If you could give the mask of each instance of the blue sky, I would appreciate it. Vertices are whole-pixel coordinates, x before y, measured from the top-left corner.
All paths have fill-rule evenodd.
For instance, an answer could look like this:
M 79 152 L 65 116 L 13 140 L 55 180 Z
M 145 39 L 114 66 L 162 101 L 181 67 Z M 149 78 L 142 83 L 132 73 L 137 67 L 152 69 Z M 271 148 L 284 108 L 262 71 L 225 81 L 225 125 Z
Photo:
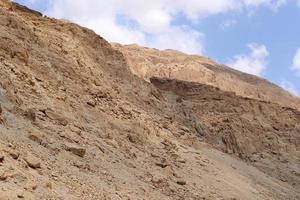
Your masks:
M 94 30 L 108 40 L 112 42 L 119 42 L 124 44 L 137 43 L 141 45 L 163 49 L 170 48 L 193 54 L 200 54 L 208 57 L 242 71 L 263 77 L 283 87 L 296 95 L 300 96 L 300 0 L 177 0 L 154 0 L 148 1 L 134 0 L 32 0 L 15 0 L 15 1 L 53 17 L 68 19 Z

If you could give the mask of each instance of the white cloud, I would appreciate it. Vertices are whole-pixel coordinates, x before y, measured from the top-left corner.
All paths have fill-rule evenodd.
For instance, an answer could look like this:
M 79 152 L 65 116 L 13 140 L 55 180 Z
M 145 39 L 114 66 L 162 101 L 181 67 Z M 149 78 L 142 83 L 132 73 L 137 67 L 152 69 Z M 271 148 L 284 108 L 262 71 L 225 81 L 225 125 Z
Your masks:
M 299 93 L 297 89 L 293 84 L 293 83 L 285 80 L 281 82 L 280 86 L 284 89 L 288 91 L 295 96 L 299 96 Z
M 271 8 L 277 5 L 282 5 L 279 3 L 285 0 L 190 0 L 153 0 L 149 1 L 135 0 L 56 0 L 49 0 L 48 15 L 58 18 L 65 18 L 95 30 L 99 34 L 111 42 L 119 42 L 124 44 L 133 43 L 137 43 L 141 45 L 163 49 L 167 48 L 171 48 L 183 51 L 187 53 L 202 54 L 204 47 L 203 40 L 204 34 L 193 29 L 191 25 L 173 23 L 176 18 L 180 14 L 186 16 L 188 23 L 197 22 L 203 18 L 212 15 L 234 11 L 240 11 L 244 9 L 250 10 L 257 7 L 262 6 Z M 117 19 L 121 16 L 133 22 L 134 26 L 129 25 Z M 38 0 L 29 0 L 33 2 Z
M 296 53 L 293 59 L 293 65 L 291 69 L 294 70 L 300 75 L 300 48 L 299 48 Z
M 187 53 L 196 54 L 203 54 L 203 45 L 202 41 L 203 35 L 201 32 L 197 31 L 190 27 L 182 25 L 172 25 L 172 20 L 174 12 L 178 12 L 178 8 L 174 9 L 170 0 L 153 0 L 149 1 L 131 0 L 126 1 L 120 0 L 112 0 L 108 1 L 104 0 L 79 0 L 75 1 L 69 0 L 52 0 L 47 14 L 59 18 L 65 18 L 91 28 L 110 42 L 119 42 L 124 44 L 135 43 L 145 46 L 153 47 L 162 49 L 171 48 L 183 51 Z M 124 19 L 127 18 L 135 24 L 135 26 L 131 26 L 118 21 L 118 16 L 122 15 Z
M 235 69 L 251 74 L 259 76 L 263 75 L 263 74 L 266 69 L 266 63 L 267 65 L 266 58 L 268 57 L 269 53 L 267 49 L 264 45 L 261 45 L 254 43 L 248 45 L 251 51 L 249 55 L 245 54 L 238 55 L 236 56 L 227 63 L 227 65 Z

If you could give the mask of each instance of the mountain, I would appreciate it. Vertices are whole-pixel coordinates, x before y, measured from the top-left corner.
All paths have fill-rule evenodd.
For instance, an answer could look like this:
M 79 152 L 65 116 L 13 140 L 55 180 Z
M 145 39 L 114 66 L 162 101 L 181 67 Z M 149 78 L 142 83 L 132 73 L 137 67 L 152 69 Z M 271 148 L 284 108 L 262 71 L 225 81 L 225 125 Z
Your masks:
M 299 156 L 300 111 L 289 106 L 281 106 L 276 103 L 250 98 L 217 88 L 213 85 L 172 77 L 162 77 L 150 75 L 146 81 L 132 72 L 132 66 L 124 53 L 113 48 L 105 39 L 88 29 L 69 22 L 50 18 L 16 3 L 1 0 L 0 11 L 0 199 L 108 199 L 179 199 L 225 199 L 299 199 L 300 195 Z
M 300 99 L 292 95 L 278 86 L 259 77 L 241 72 L 228 67 L 201 56 L 189 55 L 173 50 L 160 51 L 156 49 L 141 47 L 137 45 L 121 45 L 113 42 L 113 47 L 123 53 L 133 73 L 147 81 L 154 76 L 164 78 L 176 79 L 185 81 L 196 82 L 213 86 L 225 91 L 235 92 L 237 96 L 247 97 L 264 101 L 277 103 L 282 106 L 287 107 L 291 107 L 300 110 Z

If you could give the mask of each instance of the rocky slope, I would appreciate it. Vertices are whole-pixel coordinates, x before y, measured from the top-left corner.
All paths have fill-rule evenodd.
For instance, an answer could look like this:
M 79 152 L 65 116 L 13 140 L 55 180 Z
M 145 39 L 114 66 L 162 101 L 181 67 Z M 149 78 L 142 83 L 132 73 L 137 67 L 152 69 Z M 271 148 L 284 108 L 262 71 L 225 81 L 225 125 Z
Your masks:
M 157 77 L 175 79 L 186 81 L 191 81 L 214 86 L 224 91 L 230 91 L 235 93 L 240 96 L 278 103 L 282 106 L 292 107 L 300 110 L 300 99 L 290 94 L 278 86 L 258 77 L 240 72 L 223 65 L 217 63 L 207 58 L 199 56 L 187 55 L 177 51 L 171 50 L 160 51 L 156 49 L 146 48 L 135 45 L 122 45 L 114 43 L 113 47 L 123 53 L 126 58 L 133 73 L 143 78 L 148 81 L 153 76 Z
M 275 104 L 242 98 L 230 93 L 220 91 L 213 87 L 175 80 L 151 78 L 152 83 L 147 82 L 133 74 L 123 54 L 112 48 L 110 44 L 90 30 L 68 22 L 49 18 L 18 4 L 0 5 L 0 184 L 0 199 L 167 199 L 299 199 L 299 114 L 296 110 L 283 108 Z

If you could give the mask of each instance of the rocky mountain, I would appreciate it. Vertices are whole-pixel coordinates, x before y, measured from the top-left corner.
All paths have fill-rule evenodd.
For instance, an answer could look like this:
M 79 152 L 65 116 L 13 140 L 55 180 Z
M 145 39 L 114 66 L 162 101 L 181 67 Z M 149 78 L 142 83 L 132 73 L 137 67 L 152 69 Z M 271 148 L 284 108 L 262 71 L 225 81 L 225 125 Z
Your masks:
M 277 103 L 282 106 L 291 107 L 300 110 L 300 99 L 292 95 L 276 85 L 271 83 L 264 79 L 238 71 L 221 64 L 219 64 L 207 58 L 194 55 L 187 55 L 178 51 L 170 50 L 160 51 L 156 49 L 146 48 L 135 45 L 121 45 L 113 42 L 113 47 L 123 53 L 133 73 L 143 78 L 148 82 L 152 76 L 158 77 L 181 80 L 185 81 L 196 82 L 213 86 L 225 91 L 235 92 L 237 96 L 247 97 L 264 101 Z
M 262 199 L 300 199 L 300 182 L 299 161 L 300 112 L 290 106 L 250 98 L 217 88 L 212 84 L 204 84 L 194 80 L 182 80 L 178 77 L 162 77 L 155 74 L 148 76 L 147 81 L 133 73 L 132 66 L 126 54 L 115 49 L 104 39 L 90 30 L 64 20 L 52 19 L 18 4 L 1 0 L 0 9 L 0 200 L 27 199 L 102 199 L 106 200 L 151 199 L 177 200 L 188 199 L 222 199 L 226 200 L 241 199 L 251 200 Z

